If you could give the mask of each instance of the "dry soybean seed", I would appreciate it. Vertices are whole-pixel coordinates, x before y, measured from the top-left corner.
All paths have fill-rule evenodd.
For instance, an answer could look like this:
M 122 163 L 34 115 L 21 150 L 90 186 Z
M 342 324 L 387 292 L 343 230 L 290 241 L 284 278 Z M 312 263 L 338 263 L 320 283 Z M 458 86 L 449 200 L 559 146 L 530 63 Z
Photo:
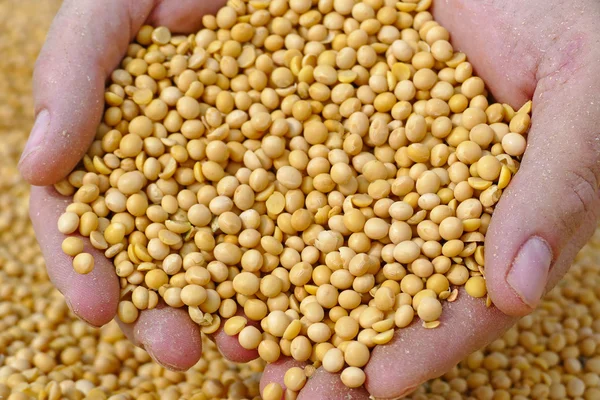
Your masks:
M 521 156 L 524 152 L 526 147 L 526 143 L 525 139 L 522 135 L 515 133 L 507 133 L 502 139 L 502 146 L 506 153 L 512 156 Z
M 136 321 L 138 317 L 139 313 L 138 309 L 135 306 L 131 301 L 120 301 L 118 306 L 118 310 L 117 314 L 120 320 L 124 323 L 130 324 Z
M 344 357 L 344 353 L 340 349 L 336 348 L 332 348 L 326 352 L 322 362 L 323 368 L 327 371 L 331 373 L 336 373 L 342 370 L 345 362 Z
M 344 352 L 344 357 L 345 361 L 349 366 L 356 367 L 362 367 L 367 364 L 370 357 L 370 352 L 367 346 L 359 342 L 355 341 L 352 341 L 348 343 Z
M 244 317 L 238 316 L 234 316 L 226 321 L 223 327 L 224 330 L 228 335 L 232 336 L 236 335 L 242 331 L 245 327 L 248 321 Z
M 281 386 L 277 383 L 268 383 L 263 390 L 262 396 L 263 400 L 280 400 L 283 396 L 284 392 Z
M 306 382 L 306 376 L 302 368 L 296 367 L 292 367 L 285 373 L 284 378 L 284 383 L 287 388 L 294 391 L 300 391 L 304 386 Z
M 349 316 L 344 316 L 339 319 L 335 324 L 335 333 L 341 338 L 345 340 L 350 340 L 354 338 L 358 334 L 359 328 L 358 322 L 354 319 Z
M 88 253 L 79 253 L 74 257 L 73 262 L 73 267 L 76 272 L 80 274 L 87 274 L 93 271 L 94 267 L 94 259 L 92 255 Z
M 390 342 L 394 335 L 394 329 L 390 329 L 373 336 L 372 341 L 374 344 L 381 345 L 385 344 L 389 342 Z
M 264 340 L 259 344 L 258 351 L 259 355 L 264 361 L 269 362 L 276 362 L 279 358 L 281 353 L 281 349 L 278 343 L 272 340 Z
M 342 381 L 346 386 L 351 388 L 355 388 L 359 387 L 363 385 L 366 379 L 365 374 L 362 369 L 355 367 L 347 367 L 341 373 L 340 377 Z
M 145 282 L 148 288 L 152 289 L 157 290 L 168 282 L 168 277 L 166 273 L 161 269 L 152 269 L 146 273 L 145 278 Z
M 64 253 L 73 257 L 74 257 L 83 252 L 84 247 L 83 240 L 77 237 L 68 237 L 63 240 L 61 247 Z
M 252 273 L 248 272 L 242 272 L 236 276 L 233 280 L 233 287 L 235 290 L 237 292 L 247 296 L 251 296 L 258 292 L 260 285 L 260 281 L 258 277 Z
M 312 352 L 312 347 L 310 342 L 308 338 L 301 335 L 297 335 L 292 341 L 290 347 L 290 352 L 292 357 L 296 360 L 300 361 L 304 361 L 308 360 Z
M 171 39 L 171 34 L 169 30 L 165 27 L 157 27 L 152 33 L 152 41 L 156 44 L 162 45 L 166 45 Z
M 415 310 L 419 310 L 418 309 L 422 300 L 426 298 L 432 298 L 436 299 L 437 295 L 434 291 L 429 289 L 425 289 L 416 294 L 412 299 L 412 305 Z
M 479 159 L 477 163 L 477 172 L 480 177 L 486 180 L 491 181 L 495 181 L 500 175 L 502 165 L 499 160 L 495 157 L 491 155 L 486 155 Z
M 468 294 L 473 297 L 478 298 L 484 297 L 487 293 L 486 284 L 484 278 L 480 276 L 476 276 L 468 279 L 468 280 L 465 284 L 465 289 Z
M 258 348 L 259 345 L 262 338 L 260 331 L 256 327 L 252 326 L 245 326 L 240 332 L 238 338 L 241 346 L 246 349 L 250 350 Z
M 76 213 L 72 212 L 65 212 L 59 217 L 58 222 L 58 229 L 61 233 L 65 234 L 69 234 L 73 233 L 77 230 L 79 223 L 79 217 Z
M 421 300 L 421 301 L 418 307 L 417 312 L 419 317 L 425 322 L 429 322 L 437 320 L 440 316 L 442 312 L 442 307 L 440 302 L 436 298 L 426 297 Z

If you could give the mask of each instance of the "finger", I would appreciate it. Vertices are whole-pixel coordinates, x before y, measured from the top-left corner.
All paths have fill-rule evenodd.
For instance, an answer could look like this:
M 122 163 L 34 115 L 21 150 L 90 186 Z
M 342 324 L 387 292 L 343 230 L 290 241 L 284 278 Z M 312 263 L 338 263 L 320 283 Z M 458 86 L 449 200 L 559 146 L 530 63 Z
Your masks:
M 440 326 L 434 329 L 425 329 L 418 320 L 408 327 L 397 331 L 389 344 L 375 347 L 365 370 L 367 377 L 366 387 L 376 399 L 391 399 L 406 395 L 414 390 L 425 381 L 441 376 L 467 356 L 501 336 L 518 319 L 506 315 L 494 306 L 487 308 L 482 300 L 470 297 L 461 288 L 456 302 L 445 302 Z M 561 268 L 568 266 L 580 247 L 579 240 L 587 234 L 583 226 L 576 239 L 564 249 L 556 264 Z
M 304 387 L 300 392 L 298 396 L 298 400 L 341 400 L 352 399 L 356 400 L 369 399 L 369 395 L 365 388 L 352 389 L 345 386 L 340 379 L 339 375 L 329 373 L 320 367 L 307 381 Z M 297 361 L 289 357 L 284 357 L 274 363 L 267 364 L 263 373 L 260 384 L 261 393 L 266 386 L 270 383 L 278 383 L 285 391 L 284 377 L 287 370 L 293 367 L 305 367 L 308 363 Z
M 150 15 L 158 0 L 123 1 L 119 0 L 108 0 L 100 2 L 93 0 L 67 0 L 54 20 L 47 39 L 38 59 L 34 73 L 35 123 L 19 164 L 20 171 L 26 180 L 35 185 L 48 185 L 58 181 L 68 174 L 81 159 L 92 141 L 103 113 L 103 91 L 107 77 L 119 64 L 126 52 L 130 41 Z M 214 9 L 221 1 L 208 2 L 163 0 L 159 2 L 152 19 L 155 24 L 166 24 L 176 30 L 183 30 L 197 26 L 203 12 Z
M 600 144 L 598 133 L 600 118 L 600 83 L 597 79 L 598 67 L 587 65 L 590 61 L 586 57 L 575 59 L 567 71 L 560 70 L 540 79 L 534 100 L 533 124 L 528 137 L 528 147 L 519 171 L 502 197 L 495 211 L 486 239 L 485 253 L 487 282 L 492 300 L 504 313 L 520 316 L 531 312 L 538 304 L 545 291 L 560 279 L 569 267 L 571 259 L 560 265 L 555 263 L 567 245 L 575 239 L 581 247 L 593 232 L 600 212 L 599 184 L 600 178 Z M 592 60 L 600 58 L 600 50 L 595 50 Z M 548 65 L 541 65 L 541 70 L 550 71 Z M 572 68 L 578 69 L 576 74 L 569 73 Z
M 195 365 L 199 360 L 202 354 L 202 343 L 200 327 L 191 320 L 184 309 L 170 307 L 160 303 L 155 309 L 141 311 L 137 320 L 132 324 L 125 324 L 117 318 L 117 322 L 129 340 L 138 346 L 144 348 L 155 361 L 168 369 L 176 371 L 184 371 Z
M 267 364 L 261 377 L 260 386 L 260 393 L 262 394 L 264 389 L 268 384 L 272 383 L 276 383 L 280 385 L 285 391 L 284 376 L 288 369 L 295 367 L 299 367 L 302 368 L 307 365 L 307 362 L 301 362 L 294 359 L 290 357 L 282 357 L 276 362 Z
M 298 400 L 344 400 L 348 399 L 359 400 L 368 400 L 370 395 L 364 387 L 356 388 L 349 388 L 342 383 L 339 374 L 333 374 L 326 371 L 322 368 L 318 368 L 307 382 L 305 386 L 299 393 Z
M 198 325 L 190 319 L 189 315 L 184 308 L 172 310 L 179 310 L 174 314 L 167 314 L 163 309 L 168 308 L 161 301 L 161 306 L 157 308 L 160 312 L 155 313 L 153 321 L 150 325 L 138 325 L 142 320 L 142 324 L 148 319 L 148 313 L 153 310 L 142 310 L 140 316 L 134 324 L 125 324 L 117 318 L 117 322 L 129 340 L 136 345 L 145 349 L 150 352 L 154 360 L 169 369 L 180 370 L 188 369 L 195 364 L 201 355 L 201 340 L 199 349 L 194 338 L 190 341 L 189 337 L 196 337 L 196 332 L 200 332 Z M 239 344 L 238 335 L 229 336 L 222 329 L 223 323 L 227 320 L 223 320 L 220 328 L 214 333 L 206 336 L 214 341 L 222 354 L 230 361 L 244 363 L 257 358 L 259 353 L 255 350 L 246 350 Z M 186 334 L 176 337 L 168 335 L 164 337 L 164 328 L 157 329 L 156 326 L 169 325 L 185 327 Z M 181 360 L 175 355 L 167 354 L 172 347 L 182 348 L 185 354 Z M 249 321 L 249 325 L 257 325 L 253 321 Z M 152 344 L 148 348 L 148 342 Z M 171 357 L 170 361 L 167 357 Z
M 444 310 L 440 319 L 441 324 L 435 329 L 425 329 L 419 320 L 414 321 L 412 325 L 397 331 L 393 339 L 388 344 L 376 346 L 372 352 L 371 358 L 365 369 L 367 376 L 366 386 L 370 394 L 379 399 L 394 398 L 407 395 L 426 380 L 440 376 L 473 351 L 477 350 L 505 332 L 515 320 L 503 314 L 495 307 L 487 308 L 481 299 L 475 299 L 467 295 L 464 290 L 460 290 L 456 302 L 444 302 Z
M 84 237 L 84 250 L 94 256 L 95 264 L 93 271 L 85 275 L 81 275 L 74 271 L 72 264 L 73 257 L 68 256 L 62 251 L 61 244 L 66 236 L 58 231 L 57 222 L 59 217 L 70 203 L 69 199 L 61 196 L 51 187 L 31 187 L 30 215 L 36 235 L 46 262 L 48 274 L 52 282 L 64 296 L 69 306 L 77 316 L 93 326 L 101 326 L 111 321 L 116 314 L 119 297 L 119 283 L 112 262 L 104 257 L 103 253 L 92 247 L 88 240 Z
M 231 361 L 240 363 L 244 363 L 258 358 L 258 350 L 248 350 L 241 346 L 238 339 L 239 335 L 235 335 L 231 336 L 225 333 L 223 329 L 223 325 L 227 320 L 222 320 L 221 327 L 213 334 L 209 336 L 216 344 L 222 355 Z M 255 326 L 256 328 L 260 329 L 260 323 L 248 319 L 247 325 Z M 242 311 L 238 311 L 237 315 L 244 315 Z

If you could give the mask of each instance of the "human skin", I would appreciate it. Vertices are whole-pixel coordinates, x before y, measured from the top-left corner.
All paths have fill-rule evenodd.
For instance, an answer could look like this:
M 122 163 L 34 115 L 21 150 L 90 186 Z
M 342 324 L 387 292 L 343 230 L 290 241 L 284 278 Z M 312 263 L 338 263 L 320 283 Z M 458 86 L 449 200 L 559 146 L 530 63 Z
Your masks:
M 342 385 L 338 377 L 318 369 L 297 398 L 316 399 L 368 398 L 369 393 L 377 398 L 402 397 L 424 381 L 444 373 L 471 352 L 494 340 L 513 324 L 517 318 L 533 311 L 544 293 L 553 287 L 569 268 L 574 257 L 596 228 L 600 207 L 600 36 L 594 24 L 600 19 L 600 1 L 583 0 L 566 4 L 559 0 L 434 0 L 433 17 L 450 31 L 453 46 L 467 54 L 478 75 L 482 77 L 497 100 L 518 108 L 532 97 L 534 106 L 528 147 L 519 170 L 497 206 L 486 240 L 486 280 L 494 306 L 490 308 L 461 292 L 456 303 L 445 303 L 440 328 L 425 330 L 417 323 L 397 332 L 390 344 L 375 348 L 367 368 L 367 387 L 351 391 Z M 65 177 L 82 157 L 93 138 L 103 110 L 103 91 L 107 75 L 117 66 L 135 32 L 144 23 L 167 26 L 183 33 L 198 29 L 201 14 L 215 11 L 223 2 L 201 2 L 193 0 L 105 0 L 66 0 L 54 23 L 35 70 L 34 85 L 37 122 L 19 166 L 24 178 L 36 186 L 50 185 Z M 63 237 L 56 229 L 56 220 L 68 202 L 51 188 L 32 187 L 30 216 L 46 259 L 49 276 L 77 315 L 92 325 L 101 326 L 115 317 L 119 286 L 112 264 L 88 245 L 97 262 L 92 274 L 81 276 L 72 271 L 71 260 L 59 248 Z M 164 308 L 143 312 L 134 326 L 121 326 L 132 342 L 145 347 L 156 361 L 172 369 L 186 369 L 195 364 L 201 353 L 199 330 L 183 310 Z M 242 350 L 234 339 L 220 332 L 213 337 L 225 355 L 239 362 L 256 357 L 256 352 Z M 266 368 L 261 384 L 280 381 L 291 360 L 283 360 Z

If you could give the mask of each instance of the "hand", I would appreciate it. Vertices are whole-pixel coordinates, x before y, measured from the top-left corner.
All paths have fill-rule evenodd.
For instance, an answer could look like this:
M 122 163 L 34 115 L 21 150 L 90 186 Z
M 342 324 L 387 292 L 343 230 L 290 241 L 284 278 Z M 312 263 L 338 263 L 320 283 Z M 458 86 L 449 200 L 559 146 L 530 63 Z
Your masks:
M 442 0 L 434 2 L 433 17 L 449 30 L 454 46 L 467 54 L 477 73 L 486 83 L 497 101 L 508 103 L 517 108 L 533 97 L 533 123 L 528 138 L 528 147 L 519 171 L 497 205 L 486 239 L 485 265 L 487 286 L 495 307 L 489 308 L 461 293 L 455 303 L 445 303 L 441 327 L 431 330 L 424 330 L 417 324 L 396 333 L 393 344 L 376 348 L 366 369 L 368 391 L 377 398 L 393 398 L 406 394 L 423 382 L 443 374 L 471 352 L 494 340 L 513 324 L 516 318 L 530 313 L 538 304 L 543 294 L 552 288 L 568 270 L 576 254 L 592 234 L 598 221 L 600 169 L 600 137 L 598 133 L 600 90 L 600 39 L 594 27 L 600 16 L 600 3 L 594 0 L 581 1 L 567 9 L 561 1 L 538 0 L 525 2 L 515 0 Z
M 534 99 L 533 125 L 529 135 L 529 145 L 520 170 L 500 202 L 486 240 L 486 275 L 489 291 L 496 307 L 489 308 L 461 292 L 456 302 L 446 304 L 440 328 L 425 331 L 418 323 L 397 332 L 391 344 L 376 348 L 367 367 L 367 391 L 378 398 L 392 398 L 405 395 L 425 380 L 441 375 L 468 354 L 493 340 L 514 323 L 516 317 L 532 312 L 544 292 L 556 284 L 596 226 L 599 202 L 598 191 L 600 145 L 595 124 L 600 121 L 599 40 L 593 25 L 600 15 L 600 5 L 594 0 L 584 0 L 565 9 L 558 0 L 533 2 L 456 0 L 435 2 L 434 17 L 451 32 L 454 46 L 465 52 L 498 101 L 518 107 L 530 98 Z M 33 184 L 44 185 L 58 181 L 72 169 L 90 144 L 102 112 L 102 93 L 106 76 L 118 64 L 131 37 L 119 34 L 127 25 L 133 34 L 150 15 L 149 23 L 166 25 L 179 31 L 193 31 L 204 8 L 195 1 L 136 2 L 135 10 L 116 0 L 106 1 L 99 7 L 93 0 L 67 2 L 56 21 L 35 73 L 37 124 L 20 166 L 24 176 Z M 70 260 L 60 252 L 61 238 L 54 223 L 66 204 L 49 189 L 32 190 L 32 218 L 48 264 L 49 274 L 79 317 L 99 326 L 114 317 L 119 289 L 112 264 L 96 253 L 97 267 L 91 275 L 79 276 L 72 272 Z M 199 331 L 182 310 L 163 309 L 144 312 L 134 326 L 125 330 L 135 342 L 145 346 L 158 361 L 173 368 L 188 368 L 200 355 Z M 319 369 L 308 382 L 298 399 L 344 399 L 349 394 L 337 377 Z M 262 385 L 275 380 L 280 382 L 290 360 L 283 360 L 266 368 Z M 233 339 L 221 333 L 215 340 L 228 355 L 240 350 Z M 366 390 L 352 390 L 353 398 L 368 398 Z M 169 335 L 169 343 L 159 340 Z
M 132 38 L 144 23 L 167 26 L 176 32 L 191 32 L 199 29 L 202 14 L 215 12 L 225 1 L 201 2 L 193 0 L 145 1 L 130 1 L 114 0 L 99 2 L 92 0 L 71 0 L 65 2 L 54 22 L 45 45 L 39 57 L 34 74 L 36 122 L 20 163 L 20 169 L 26 180 L 35 185 L 50 185 L 64 178 L 75 166 L 84 155 L 93 139 L 103 112 L 103 100 L 105 81 L 122 59 Z M 95 326 L 105 325 L 115 317 L 119 298 L 119 283 L 112 262 L 86 241 L 86 250 L 94 255 L 96 263 L 94 271 L 87 275 L 79 275 L 73 271 L 71 258 L 62 253 L 61 246 L 64 236 L 56 228 L 58 218 L 70 201 L 61 196 L 51 187 L 32 187 L 31 198 L 31 218 L 47 264 L 48 273 L 53 283 L 64 295 L 71 309 L 82 319 Z M 120 324 L 126 335 L 136 344 L 145 348 L 156 361 L 169 368 L 179 370 L 188 369 L 198 361 L 201 355 L 201 339 L 199 327 L 189 317 L 185 310 L 159 306 L 157 309 L 144 311 L 133 325 Z M 223 353 L 234 361 L 244 362 L 257 357 L 257 351 L 248 351 L 240 347 L 237 340 L 219 331 L 213 337 Z

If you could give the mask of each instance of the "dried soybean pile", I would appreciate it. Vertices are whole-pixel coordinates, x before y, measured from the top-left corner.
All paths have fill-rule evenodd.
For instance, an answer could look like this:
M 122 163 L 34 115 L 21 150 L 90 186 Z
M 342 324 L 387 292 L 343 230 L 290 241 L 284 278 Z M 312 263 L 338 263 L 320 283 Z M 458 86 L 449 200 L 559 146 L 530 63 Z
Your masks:
M 426 329 L 438 327 L 443 301 L 454 301 L 462 284 L 471 297 L 485 297 L 484 238 L 494 207 L 518 167 L 530 121 L 530 102 L 516 112 L 508 105 L 488 103 L 486 88 L 462 53 L 453 50 L 447 30 L 432 20 L 428 1 L 413 2 L 332 0 L 315 3 L 311 0 L 230 2 L 214 16 L 204 16 L 202 30 L 189 36 L 175 36 L 166 27 L 142 27 L 119 68 L 113 72 L 105 94 L 106 110 L 95 140 L 78 168 L 54 187 L 74 200 L 57 222 L 61 233 L 88 236 L 93 246 L 112 259 L 122 287 L 118 315 L 123 322 L 133 323 L 141 310 L 155 308 L 160 298 L 171 307 L 185 307 L 204 333 L 213 333 L 221 326 L 247 350 L 257 349 L 261 358 L 271 363 L 286 355 L 341 374 L 342 382 L 351 388 L 363 385 L 371 348 L 389 342 L 396 329 L 406 327 L 418 316 Z M 93 255 L 83 252 L 83 240 L 72 235 L 63 241 L 63 251 L 73 257 L 74 270 L 85 275 L 94 268 Z M 286 373 L 286 390 L 300 391 L 307 379 L 300 367 Z M 278 398 L 281 388 L 271 385 L 269 397 Z M 247 322 L 258 321 L 261 329 Z
M 359 386 L 371 346 L 389 340 L 394 331 L 420 317 L 426 328 L 436 328 L 442 302 L 455 299 L 457 285 L 485 301 L 483 239 L 495 202 L 517 168 L 529 122 L 529 105 L 516 113 L 508 106 L 489 104 L 482 81 L 475 77 L 463 54 L 453 53 L 445 31 L 409 1 L 386 9 L 386 2 L 332 2 L 334 9 L 311 9 L 312 1 L 271 2 L 265 9 L 262 2 L 232 2 L 214 18 L 204 18 L 205 29 L 189 37 L 172 36 L 164 29 L 143 28 L 106 91 L 107 111 L 95 141 L 80 168 L 56 188 L 76 197 L 60 224 L 62 230 L 89 236 L 94 246 L 111 254 L 124 291 L 118 317 L 129 322 L 161 298 L 172 307 L 188 307 L 191 317 L 208 333 L 226 319 L 225 332 L 237 335 L 243 347 L 256 348 L 267 362 L 284 355 L 311 361 L 341 373 L 345 384 Z M 48 3 L 31 15 L 32 4 L 9 0 L 0 20 L 8 29 L 4 63 L 0 77 L 0 128 L 6 140 L 1 149 L 0 287 L 0 398 L 194 398 L 258 398 L 258 378 L 264 364 L 260 359 L 240 367 L 225 361 L 207 340 L 203 359 L 187 373 L 170 372 L 154 364 L 144 351 L 133 348 L 113 324 L 97 331 L 74 319 L 60 295 L 49 284 L 27 215 L 27 186 L 18 178 L 16 163 L 31 123 L 30 72 L 56 4 Z M 594 398 L 600 397 L 599 273 L 596 235 L 563 283 L 550 294 L 538 310 L 485 349 L 471 355 L 449 373 L 420 387 L 411 398 L 535 399 Z M 75 269 L 84 273 L 93 267 L 93 259 L 81 252 L 78 239 L 68 239 L 62 247 L 73 256 Z M 285 382 L 299 390 L 306 371 L 292 369 Z M 240 317 L 231 318 L 239 309 L 261 326 L 263 333 Z

